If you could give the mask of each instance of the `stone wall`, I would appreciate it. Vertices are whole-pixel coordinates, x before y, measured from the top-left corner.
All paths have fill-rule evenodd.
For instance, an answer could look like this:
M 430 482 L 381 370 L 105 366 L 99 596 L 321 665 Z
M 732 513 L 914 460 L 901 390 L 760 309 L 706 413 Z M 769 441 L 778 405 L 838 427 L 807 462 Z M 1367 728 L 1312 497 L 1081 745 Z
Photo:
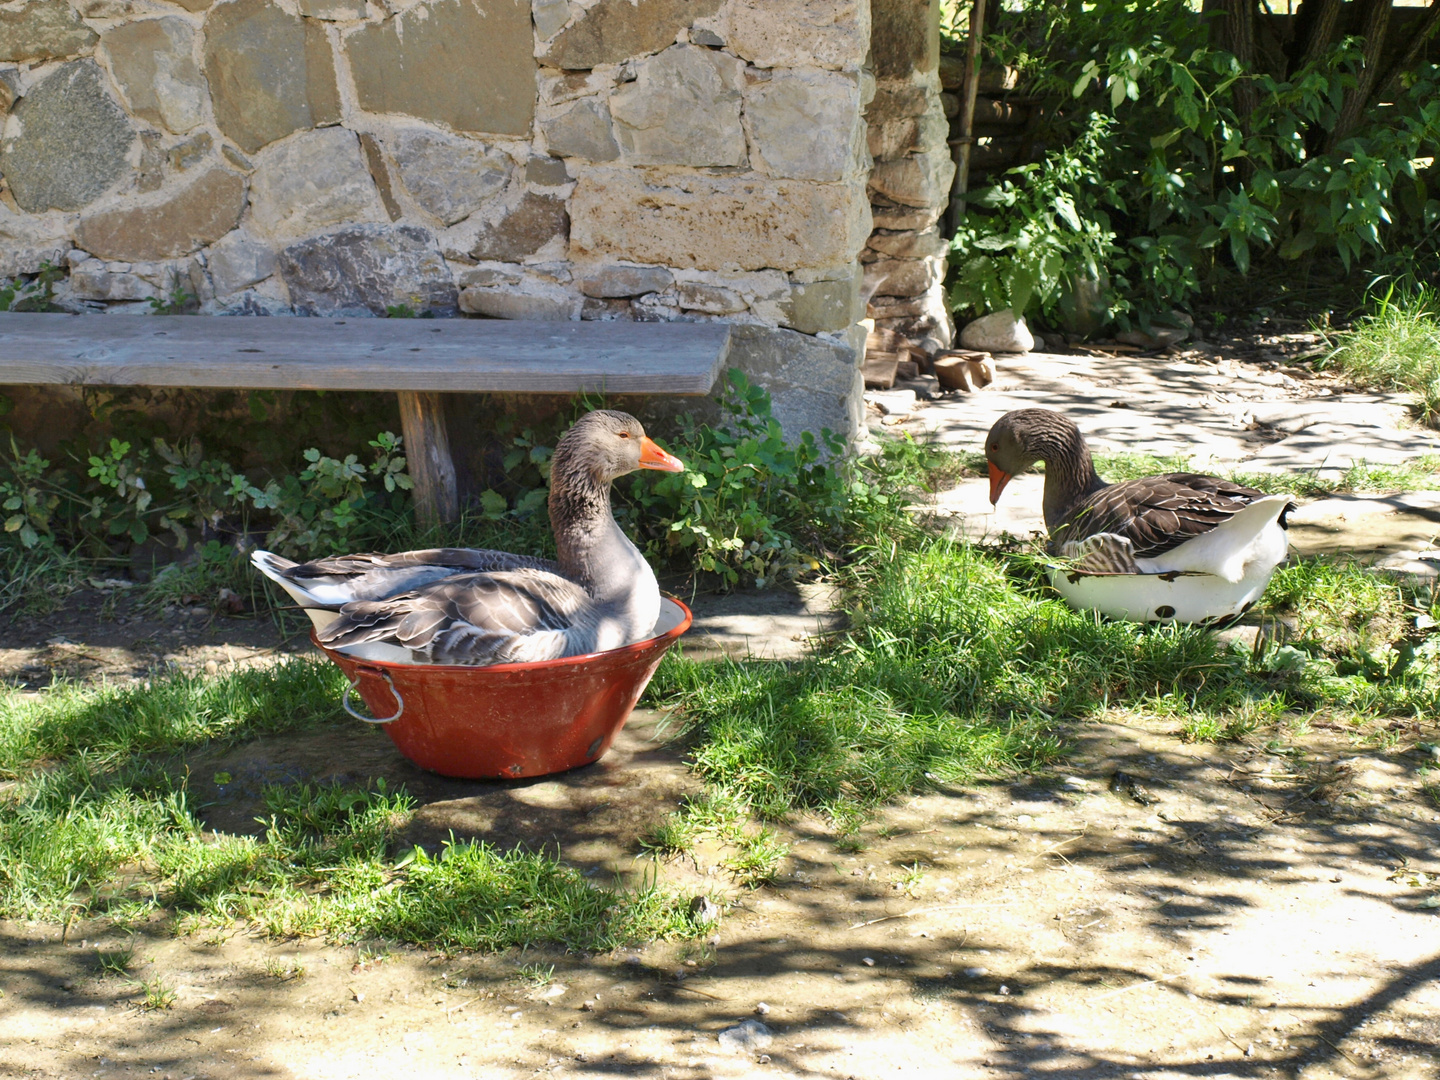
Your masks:
M 866 111 L 868 143 L 875 164 L 869 182 L 874 228 L 862 257 L 868 312 L 879 329 L 893 329 L 930 352 L 950 346 L 954 329 L 944 303 L 945 253 L 948 245 L 940 229 L 955 169 L 948 143 L 949 125 L 943 105 L 939 72 L 939 0 L 872 0 L 874 31 L 871 62 L 877 89 Z
M 860 420 L 861 252 L 871 234 L 866 117 L 875 82 L 864 68 L 871 37 L 869 0 L 0 0 L 0 276 L 34 272 L 48 261 L 69 268 L 58 299 L 70 311 L 144 314 L 187 293 L 202 314 L 384 314 L 390 310 L 532 319 L 724 320 L 747 325 L 736 359 L 774 390 L 787 433 L 826 426 L 854 436 Z M 926 166 L 919 144 L 885 155 L 886 237 L 920 228 L 930 202 L 904 170 Z M 895 261 L 932 271 L 914 242 Z

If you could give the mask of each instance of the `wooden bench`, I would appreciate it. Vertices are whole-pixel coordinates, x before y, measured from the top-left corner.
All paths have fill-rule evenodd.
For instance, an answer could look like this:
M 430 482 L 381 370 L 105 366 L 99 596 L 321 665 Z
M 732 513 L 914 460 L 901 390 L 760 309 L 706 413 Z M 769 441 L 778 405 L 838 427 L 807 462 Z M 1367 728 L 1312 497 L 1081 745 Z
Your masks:
M 54 384 L 252 389 L 397 391 L 409 470 L 414 481 L 417 519 L 422 526 L 456 519 L 460 507 L 440 394 L 447 392 L 606 393 L 686 395 L 708 394 L 720 374 L 729 349 L 730 326 L 720 323 L 536 322 L 477 319 L 403 319 L 152 316 L 88 316 L 0 313 L 0 385 Z

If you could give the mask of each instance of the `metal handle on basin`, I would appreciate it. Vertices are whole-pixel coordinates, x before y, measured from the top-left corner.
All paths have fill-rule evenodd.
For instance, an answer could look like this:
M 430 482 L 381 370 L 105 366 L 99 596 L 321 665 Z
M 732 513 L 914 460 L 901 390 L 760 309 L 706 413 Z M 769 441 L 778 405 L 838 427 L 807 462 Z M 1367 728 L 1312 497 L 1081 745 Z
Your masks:
M 380 669 L 356 668 L 356 676 L 347 686 L 342 695 L 342 708 L 355 719 L 370 724 L 382 725 L 396 721 L 404 714 L 404 701 L 388 673 Z M 361 714 L 351 707 L 350 700 L 351 693 L 359 687 L 359 678 L 361 674 L 377 675 L 384 680 L 397 704 L 397 710 L 393 716 L 381 719 L 369 717 Z

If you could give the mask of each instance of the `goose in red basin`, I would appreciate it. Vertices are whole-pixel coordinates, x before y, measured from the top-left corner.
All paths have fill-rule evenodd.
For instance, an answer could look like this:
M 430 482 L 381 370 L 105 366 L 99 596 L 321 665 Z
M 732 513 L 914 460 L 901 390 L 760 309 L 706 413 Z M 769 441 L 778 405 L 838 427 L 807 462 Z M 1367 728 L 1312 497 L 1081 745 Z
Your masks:
M 310 612 L 322 644 L 368 658 L 475 666 L 548 660 L 617 648 L 648 637 L 659 617 L 661 600 L 654 572 L 614 520 L 609 500 L 613 480 L 639 469 L 683 472 L 683 464 L 648 438 L 638 420 L 622 411 L 596 410 L 579 419 L 558 442 L 551 462 L 549 511 L 558 557 L 553 561 L 495 551 L 444 548 L 391 555 L 349 555 L 298 564 L 258 551 L 251 560 Z

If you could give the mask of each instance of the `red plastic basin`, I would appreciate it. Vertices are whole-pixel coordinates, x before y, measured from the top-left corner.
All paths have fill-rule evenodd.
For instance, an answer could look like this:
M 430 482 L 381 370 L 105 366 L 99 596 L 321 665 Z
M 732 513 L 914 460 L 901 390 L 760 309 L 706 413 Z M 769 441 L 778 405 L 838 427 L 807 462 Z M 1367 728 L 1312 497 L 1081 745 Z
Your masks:
M 399 663 L 357 658 L 320 645 L 312 630 L 311 641 L 345 672 L 371 712 L 406 758 L 423 768 L 449 777 L 519 779 L 559 772 L 594 762 L 609 749 L 651 678 L 666 649 L 691 627 L 692 614 L 682 602 L 664 597 L 656 637 L 613 650 L 550 661 L 477 667 Z

